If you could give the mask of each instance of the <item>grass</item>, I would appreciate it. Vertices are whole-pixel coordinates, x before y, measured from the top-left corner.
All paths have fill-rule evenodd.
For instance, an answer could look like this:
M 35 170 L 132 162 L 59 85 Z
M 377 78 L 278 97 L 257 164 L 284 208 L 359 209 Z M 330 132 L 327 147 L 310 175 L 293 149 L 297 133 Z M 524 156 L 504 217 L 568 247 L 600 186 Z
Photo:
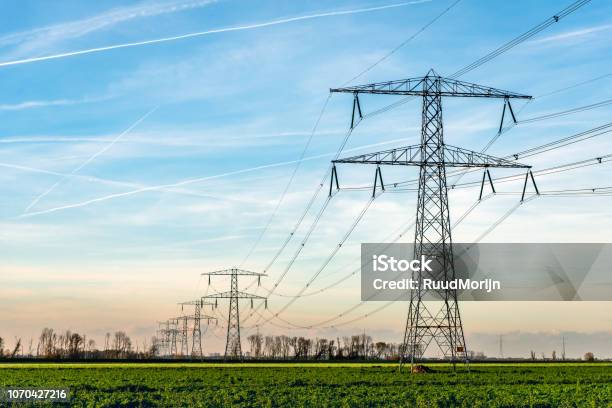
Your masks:
M 66 387 L 71 389 L 71 405 L 112 407 L 123 406 L 198 406 L 202 407 L 219 406 L 304 406 L 356 407 L 389 406 L 426 407 L 612 407 L 612 364 L 599 363 L 589 364 L 577 363 L 471 364 L 469 374 L 463 370 L 454 373 L 446 363 L 428 364 L 435 372 L 426 374 L 398 373 L 396 364 L 340 363 L 254 363 L 234 364 L 212 363 L 83 363 L 52 363 L 12 364 L 0 364 L 0 387 Z

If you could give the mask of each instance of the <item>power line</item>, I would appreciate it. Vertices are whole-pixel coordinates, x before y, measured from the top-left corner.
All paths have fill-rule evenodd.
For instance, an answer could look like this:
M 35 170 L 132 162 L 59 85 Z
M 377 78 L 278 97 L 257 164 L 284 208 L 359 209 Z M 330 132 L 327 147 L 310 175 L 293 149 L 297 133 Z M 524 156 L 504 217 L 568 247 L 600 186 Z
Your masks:
M 378 195 L 373 195 L 368 201 L 357 217 L 353 221 L 351 225 L 336 247 L 332 251 L 330 254 L 309 280 L 295 296 L 291 297 L 289 301 L 277 312 L 274 313 L 275 317 L 286 310 L 307 290 L 314 281 L 323 271 L 335 256 L 360 222 Z M 292 265 L 304 246 L 304 244 L 302 244 L 284 272 L 274 285 L 272 289 L 275 290 L 282 279 Z M 269 291 L 267 296 L 271 296 L 273 292 Z M 266 323 L 269 319 L 263 322 Z
M 612 99 L 608 99 L 603 101 L 602 101 L 588 105 L 582 106 L 559 112 L 529 118 L 518 121 L 520 124 L 536 122 L 539 121 L 558 117 L 589 110 L 594 109 L 612 104 Z
M 341 313 L 332 318 L 319 323 L 317 325 L 303 326 L 297 325 L 288 321 L 288 320 L 279 317 L 278 314 L 271 313 L 273 317 L 283 322 L 292 326 L 292 328 L 305 328 L 309 329 L 319 325 L 328 323 L 339 318 L 361 306 L 366 302 L 362 301 L 348 310 Z M 491 196 L 491 194 L 482 198 L 482 200 L 478 200 L 462 215 L 458 221 L 453 224 L 453 228 L 455 227 L 464 219 L 468 216 L 476 206 Z M 406 232 L 414 227 L 416 219 L 411 222 L 393 242 L 387 244 L 383 250 L 387 249 L 392 243 L 398 241 Z M 360 269 L 359 268 L 350 275 L 345 277 L 341 280 L 335 283 L 334 286 L 349 278 L 351 276 L 357 273 Z M 266 322 L 270 322 L 269 318 Z M 364 263 L 360 266 L 363 267 Z
M 602 156 L 555 166 L 539 170 L 533 173 L 540 176 L 567 171 L 602 163 L 612 160 L 612 154 Z M 585 132 L 558 140 L 529 150 L 533 152 L 535 148 L 547 147 L 552 145 L 550 144 L 567 142 L 570 138 L 584 135 L 599 130 L 607 128 L 609 125 L 604 125 Z M 483 233 L 479 238 L 479 240 L 483 238 L 487 235 L 513 213 L 519 207 L 517 205 L 507 212 L 494 226 Z M 523 177 L 522 173 L 493 179 L 497 183 L 506 182 L 516 180 Z M 466 188 L 481 184 L 478 181 L 476 182 L 468 182 L 455 185 L 454 188 Z M 284 319 L 279 318 L 278 314 L 283 312 L 286 308 L 277 313 L 272 316 L 284 322 Z M 468 214 L 465 214 L 459 218 L 458 222 L 463 221 Z M 468 213 L 472 211 L 475 207 L 474 205 L 468 209 Z M 533 196 L 524 201 L 531 200 Z M 552 150 L 550 148 L 545 151 Z M 368 186 L 367 189 L 372 188 Z M 393 188 L 389 186 L 386 188 Z M 537 154 L 533 153 L 531 155 Z M 269 318 L 266 322 L 270 320 Z
M 456 72 L 453 76 L 461 76 L 496 57 L 538 33 L 553 23 L 558 21 L 589 2 L 591 0 L 583 0 L 581 1 L 576 1 L 556 15 L 550 18 L 544 22 L 518 37 L 502 46 L 478 60 Z M 401 101 L 373 112 L 362 117 L 364 118 L 387 111 L 406 102 L 407 101 Z M 353 128 L 352 126 L 349 132 L 339 151 L 344 147 Z M 322 182 L 317 191 L 320 191 L 323 183 Z M 294 233 L 291 233 L 289 239 L 290 240 Z M 601 163 L 602 158 L 599 158 L 599 162 Z M 275 260 L 278 255 L 272 259 Z
M 319 114 L 311 132 L 296 164 L 279 199 L 278 200 L 265 226 L 259 235 L 257 239 L 243 259 L 240 265 L 241 267 L 248 260 L 261 241 L 270 226 L 287 194 L 289 189 L 292 184 L 297 173 L 314 136 L 331 98 L 332 94 L 330 93 L 327 97 Z
M 359 78 L 380 64 L 406 45 L 432 25 L 449 11 L 457 5 L 461 0 L 456 0 L 416 32 L 407 39 L 402 42 L 382 57 L 350 79 L 341 85 L 342 86 L 348 85 L 350 83 Z
M 451 76 L 451 78 L 461 76 L 468 72 L 489 61 L 519 44 L 525 41 L 559 20 L 572 13 L 590 1 L 591 0 L 580 0 L 573 3 L 554 16 L 548 19 L 526 32 L 469 65 L 461 69 Z M 337 158 L 348 140 L 352 131 L 363 119 L 383 113 L 407 102 L 412 97 L 408 97 L 395 103 L 382 108 L 378 110 L 362 116 L 355 126 L 351 127 L 339 149 L 336 158 Z M 265 268 L 264 273 L 272 265 L 289 242 L 297 229 L 295 227 L 281 247 L 279 252 L 274 256 L 272 262 Z M 323 181 L 319 186 L 315 195 L 316 196 L 322 187 Z M 297 228 L 299 226 L 303 217 L 298 221 Z M 306 213 L 310 209 L 308 205 Z M 328 176 L 329 170 L 324 179 Z
M 608 73 L 600 76 L 583 81 L 575 84 L 558 89 L 554 91 L 548 92 L 534 97 L 537 99 L 543 98 L 549 96 L 569 90 L 574 88 L 594 82 L 608 77 L 612 76 L 612 73 Z
M 554 24 L 591 1 L 589 0 L 579 0 L 574 2 L 559 12 L 545 20 L 531 29 L 508 42 L 486 55 L 462 68 L 450 76 L 452 78 L 460 77 L 484 64 L 494 58 L 506 52 L 521 43 L 529 39 L 550 26 L 550 25 Z
M 579 0 L 571 4 L 566 8 L 545 20 L 524 33 L 518 36 L 494 50 L 477 60 L 463 67 L 450 76 L 450 78 L 458 78 L 486 63 L 534 36 L 548 27 L 577 10 L 581 7 L 590 2 L 590 0 Z M 384 113 L 403 105 L 414 98 L 409 96 L 377 110 L 366 116 L 373 116 Z
M 410 230 L 414 227 L 414 220 L 405 224 L 396 229 L 393 233 L 390 234 L 379 242 L 386 242 L 392 239 L 390 243 L 379 245 L 376 250 L 382 251 L 386 250 L 392 243 L 396 242 L 400 239 Z M 337 280 L 333 283 L 320 289 L 315 290 L 311 292 L 301 294 L 299 297 L 306 297 L 315 295 L 321 293 L 334 287 L 345 281 L 359 272 L 361 267 L 366 264 L 361 264 L 357 268 L 353 269 L 350 273 Z M 274 296 L 293 298 L 299 296 L 275 292 Z M 399 231 L 401 231 L 397 237 L 393 238 L 397 233 Z M 334 273 L 327 275 L 329 276 L 336 273 Z
M 325 328 L 334 328 L 355 322 L 366 318 L 383 310 L 395 302 L 393 300 L 376 309 L 361 316 L 349 320 L 342 323 L 322 327 L 322 325 L 327 324 L 338 319 L 355 310 L 366 303 L 363 301 L 336 315 L 331 318 L 316 324 L 300 326 L 278 317 L 277 318 L 287 324 L 290 324 L 292 327 L 278 325 L 273 322 L 269 322 L 270 324 L 287 329 L 293 329 L 297 328 L 304 329 L 311 329 L 316 327 Z M 595 187 L 571 189 L 541 191 L 539 196 L 558 196 L 562 197 L 577 196 L 612 196 L 612 186 L 607 186 L 603 187 Z M 520 208 L 521 202 L 513 207 L 487 228 L 479 237 L 475 239 L 475 243 L 480 241 L 494 230 L 519 208 Z M 468 209 L 456 222 L 453 227 L 455 227 L 468 216 L 479 203 L 492 196 L 490 193 L 489 195 L 471 205 Z M 537 195 L 533 195 L 522 202 L 526 203 L 538 197 Z M 520 192 L 495 193 L 498 194 L 523 194 Z
M 395 301 L 390 301 L 389 303 L 378 308 L 374 311 L 354 319 L 342 323 L 329 326 L 320 326 L 338 319 L 355 310 L 365 304 L 365 300 L 356 305 L 331 318 L 313 325 L 297 325 L 290 322 L 269 311 L 269 313 L 279 320 L 296 328 L 309 329 L 316 327 L 337 327 L 341 325 L 349 324 L 367 317 L 384 309 Z M 605 187 L 595 187 L 575 189 L 553 190 L 543 191 L 539 192 L 541 196 L 557 196 L 561 197 L 580 196 L 612 196 L 612 186 Z M 612 154 L 594 158 L 552 167 L 540 170 L 539 175 L 551 174 L 563 171 L 567 171 L 612 160 Z M 482 240 L 500 225 L 522 205 L 538 197 L 538 195 L 532 195 L 522 202 L 517 204 L 505 213 L 473 241 L 476 243 Z M 454 228 L 467 217 L 481 201 L 476 201 L 458 220 L 452 227 Z M 500 193 L 503 194 L 523 194 L 520 192 L 513 192 L 511 193 Z M 496 182 L 504 182 L 499 179 L 495 179 Z M 492 195 L 483 197 L 483 201 Z M 509 176 L 510 177 L 523 176 L 522 175 Z M 469 184 L 480 184 L 478 182 Z
M 332 318 L 322 322 L 302 328 L 311 328 L 315 327 L 324 328 L 335 328 L 356 322 L 357 321 L 364 319 L 385 309 L 395 303 L 395 299 L 391 301 L 387 302 L 374 310 L 352 319 L 345 321 L 344 322 L 326 326 L 322 326 L 321 324 L 327 324 L 340 318 L 362 306 L 367 302 L 363 301 L 355 305 Z M 493 223 L 493 228 L 489 228 L 486 234 L 481 234 L 481 236 L 475 240 L 475 244 L 486 235 L 491 232 L 496 228 L 514 212 L 517 210 L 520 205 L 513 208 L 511 212 L 504 214 L 500 219 Z M 523 202 L 524 203 L 530 201 L 533 196 Z
M 540 154 L 586 140 L 608 133 L 612 131 L 612 122 L 584 131 L 549 142 L 518 152 L 502 157 L 504 159 L 512 159 L 516 160 Z M 387 189 L 394 189 L 398 186 L 411 185 L 418 183 L 417 179 L 405 180 L 387 184 Z M 468 169 L 464 169 L 447 173 L 447 177 L 459 174 L 472 173 L 478 170 Z M 361 186 L 353 189 L 359 189 L 363 190 L 372 188 L 369 186 Z M 465 184 L 456 183 L 451 185 L 451 189 Z

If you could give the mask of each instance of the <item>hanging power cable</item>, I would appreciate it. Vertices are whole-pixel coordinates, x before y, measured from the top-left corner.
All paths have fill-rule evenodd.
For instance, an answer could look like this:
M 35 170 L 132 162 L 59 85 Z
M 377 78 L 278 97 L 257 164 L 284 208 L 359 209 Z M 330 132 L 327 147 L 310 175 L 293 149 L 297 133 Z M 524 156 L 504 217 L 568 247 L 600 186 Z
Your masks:
M 306 143 L 303 149 L 283 190 L 280 197 L 277 202 L 264 227 L 258 236 L 255 242 L 251 247 L 240 264 L 240 268 L 248 260 L 260 243 L 271 224 L 277 213 L 289 190 L 289 189 L 293 182 L 308 149 L 317 130 L 321 120 L 326 110 L 332 95 L 333 94 L 329 93 L 318 116 L 314 126 L 310 133 Z
M 509 41 L 475 61 L 465 66 L 454 73 L 448 78 L 456 79 L 477 68 L 531 38 L 545 29 L 576 11 L 583 6 L 590 2 L 590 0 L 579 0 L 574 2 L 559 12 L 548 18 L 539 24 L 533 27 L 529 30 Z M 369 117 L 384 113 L 403 105 L 415 97 L 408 96 L 367 115 Z
M 340 86 L 345 86 L 367 73 L 398 51 L 403 47 L 413 40 L 420 34 L 432 25 L 449 11 L 457 5 L 461 0 L 456 0 L 441 12 L 437 15 L 431 20 L 408 38 L 402 42 L 372 64 L 347 81 Z
M 343 245 L 348 239 L 359 223 L 363 218 L 373 202 L 378 196 L 385 191 L 381 189 L 379 194 L 373 194 L 359 214 L 355 219 L 349 228 L 336 247 L 332 250 L 330 254 L 305 285 L 300 290 L 297 294 L 293 297 L 278 311 L 272 314 L 274 317 L 278 317 L 278 315 L 288 309 L 310 286 L 314 281 L 323 271 L 339 251 Z M 274 291 L 280 282 L 278 280 L 267 295 L 268 296 L 273 295 Z M 288 266 L 290 267 L 295 259 L 295 256 Z M 262 323 L 265 323 L 272 319 L 270 318 Z M 286 274 L 287 269 L 284 274 Z
M 579 107 L 578 107 L 563 111 L 529 118 L 517 121 L 520 124 L 531 123 L 535 122 L 568 115 L 579 112 L 581 112 L 598 108 L 612 104 L 612 99 L 608 99 L 603 101 Z

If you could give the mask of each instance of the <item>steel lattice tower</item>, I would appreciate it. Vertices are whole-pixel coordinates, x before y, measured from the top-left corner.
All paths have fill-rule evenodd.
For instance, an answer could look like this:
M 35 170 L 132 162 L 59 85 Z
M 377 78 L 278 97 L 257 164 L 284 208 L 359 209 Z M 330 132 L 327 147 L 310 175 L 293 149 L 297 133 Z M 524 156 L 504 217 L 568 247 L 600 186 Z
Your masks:
M 336 167 L 336 163 L 376 164 L 374 195 L 377 187 L 385 190 L 379 165 L 406 165 L 419 167 L 419 177 L 415 232 L 414 259 L 420 259 L 422 255 L 433 260 L 433 272 L 414 272 L 412 278 L 419 283 L 419 289 L 411 291 L 409 309 L 401 351 L 401 364 L 408 358 L 412 363 L 421 358 L 432 341 L 436 343 L 445 357 L 454 362 L 461 358 L 467 362 L 467 352 L 456 290 L 423 290 L 421 283 L 425 278 L 437 280 L 455 280 L 455 274 L 446 175 L 446 167 L 481 167 L 485 169 L 481 189 L 481 198 L 486 175 L 495 193 L 489 169 L 493 167 L 522 168 L 527 169 L 525 184 L 529 175 L 536 188 L 530 166 L 446 144 L 443 136 L 442 97 L 471 97 L 502 98 L 504 102 L 502 121 L 507 107 L 515 123 L 517 122 L 509 100 L 513 98 L 528 99 L 532 97 L 474 84 L 441 77 L 432 70 L 423 77 L 329 90 L 335 92 L 353 93 L 354 97 L 351 127 L 355 126 L 355 110 L 362 117 L 359 94 L 413 95 L 422 97 L 422 111 L 421 144 L 356 156 L 333 161 L 332 177 L 330 181 L 330 193 L 334 183 L 339 188 Z M 423 302 L 432 298 L 443 304 L 436 310 Z
M 229 307 L 225 353 L 225 360 L 242 359 L 241 341 L 240 332 L 239 299 L 251 299 L 251 305 L 254 299 L 262 299 L 267 303 L 267 299 L 262 296 L 239 291 L 238 280 L 238 276 L 256 276 L 259 280 L 262 276 L 266 276 L 265 274 L 243 270 L 236 268 L 229 269 L 212 272 L 202 273 L 202 275 L 208 275 L 209 285 L 211 276 L 230 276 L 231 282 L 229 292 L 223 292 L 205 296 L 201 299 L 215 299 L 215 306 L 216 308 L 218 299 L 229 299 Z
M 188 345 L 188 320 L 187 316 L 182 316 L 179 318 L 181 322 L 180 337 L 181 348 L 180 353 L 181 356 L 186 356 L 189 354 Z
M 202 341 L 201 324 L 201 320 L 206 320 L 208 323 L 212 320 L 217 320 L 215 317 L 202 314 L 202 309 L 204 305 L 212 305 L 214 304 L 205 302 L 201 299 L 196 299 L 196 300 L 178 303 L 181 305 L 181 310 L 183 310 L 185 305 L 194 305 L 194 315 L 184 316 L 183 317 L 188 320 L 193 320 L 192 339 L 191 357 L 198 359 L 203 357 Z
M 177 335 L 179 331 L 178 328 L 178 323 L 179 323 L 177 319 L 169 319 L 169 323 L 170 327 L 169 329 L 170 341 L 170 346 L 169 351 L 170 355 L 175 356 L 178 354 L 177 345 Z
M 170 340 L 170 324 L 169 320 L 164 322 L 158 322 L 159 328 L 157 332 L 161 336 L 161 340 L 159 341 L 160 349 L 159 351 L 160 355 L 165 355 L 169 354 Z

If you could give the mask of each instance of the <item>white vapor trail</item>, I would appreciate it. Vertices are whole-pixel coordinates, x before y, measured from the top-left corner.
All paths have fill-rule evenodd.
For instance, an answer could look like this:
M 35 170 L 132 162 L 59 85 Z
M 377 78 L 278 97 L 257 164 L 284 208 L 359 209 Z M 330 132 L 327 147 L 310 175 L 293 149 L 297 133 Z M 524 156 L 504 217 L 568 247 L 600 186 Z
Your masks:
M 125 130 L 118 135 L 111 141 L 99 150 L 97 151 L 78 166 L 73 169 L 69 174 L 62 177 L 45 191 L 39 195 L 28 205 L 24 211 L 24 213 L 28 213 L 31 208 L 37 204 L 40 200 L 53 191 L 68 178 L 75 174 L 86 166 L 102 154 L 109 150 L 114 145 L 123 137 L 130 132 L 150 115 L 157 110 L 159 106 L 156 106 L 142 116 Z
M 337 153 L 325 153 L 304 158 L 300 160 L 294 160 L 274 163 L 247 168 L 219 174 L 189 179 L 167 184 L 141 187 L 125 192 L 111 194 L 80 202 L 51 208 L 43 210 L 25 213 L 15 218 L 25 218 L 52 213 L 64 210 L 78 208 L 113 199 L 130 196 L 146 192 L 171 190 L 174 188 L 206 181 L 236 175 L 272 168 L 294 164 L 300 162 L 314 160 L 333 156 Z M 383 142 L 359 146 L 354 148 L 343 150 L 346 152 L 354 151 L 362 149 L 399 142 L 403 142 L 407 140 L 403 138 Z
M 141 184 L 130 182 L 120 181 L 84 175 L 64 173 L 21 165 L 9 163 L 0 162 L 0 168 L 5 168 L 25 172 L 50 175 L 60 177 L 70 177 L 79 179 L 90 182 L 96 182 L 107 185 L 117 187 L 141 188 L 146 187 Z M 258 200 L 245 197 L 234 197 L 226 195 L 217 195 L 206 193 L 201 193 L 183 189 L 163 189 L 162 187 L 161 191 L 166 192 L 202 198 L 210 198 L 227 201 L 234 201 L 244 203 L 258 203 Z
M 312 19 L 343 15 L 363 13 L 407 6 L 417 4 L 429 2 L 434 0 L 415 0 L 411 1 L 384 5 L 380 6 L 350 10 L 327 12 L 274 20 L 266 22 L 239 26 L 228 27 L 203 31 L 157 39 L 118 44 L 100 47 L 67 52 L 44 56 L 28 58 L 10 61 L 0 62 L 0 67 L 10 66 L 63 58 L 118 49 L 161 43 L 226 32 L 248 30 L 283 24 Z

